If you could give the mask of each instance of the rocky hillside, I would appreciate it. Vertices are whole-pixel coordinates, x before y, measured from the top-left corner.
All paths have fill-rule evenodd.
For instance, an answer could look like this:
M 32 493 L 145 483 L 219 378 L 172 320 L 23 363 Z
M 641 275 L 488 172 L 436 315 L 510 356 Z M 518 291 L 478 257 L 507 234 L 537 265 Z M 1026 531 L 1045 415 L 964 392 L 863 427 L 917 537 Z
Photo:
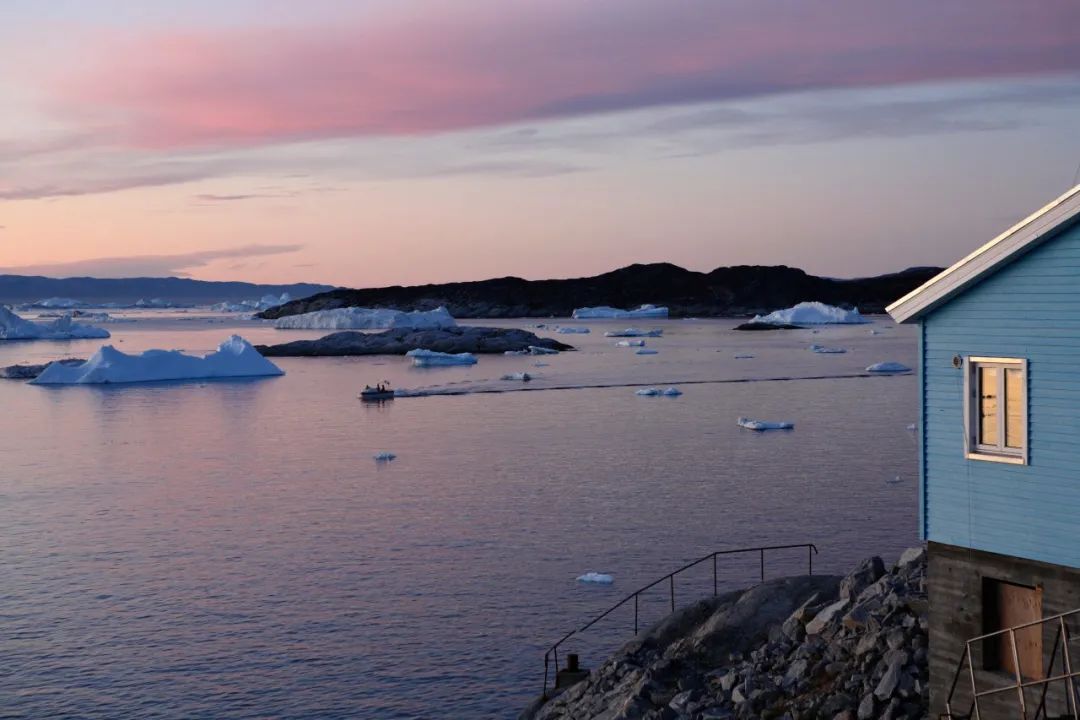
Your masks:
M 605 305 L 630 309 L 646 303 L 668 306 L 673 316 L 737 316 L 765 312 L 812 300 L 838 305 L 855 306 L 865 313 L 881 312 L 884 308 L 940 271 L 936 268 L 913 268 L 897 273 L 868 278 L 841 280 L 812 276 L 799 269 L 782 266 L 747 266 L 723 267 L 704 274 L 665 263 L 644 265 L 633 265 L 598 276 L 576 279 L 531 281 L 513 277 L 461 283 L 367 289 L 336 289 L 266 311 L 260 316 L 268 319 L 319 310 L 351 306 L 390 308 L 406 311 L 428 310 L 444 305 L 454 317 L 566 317 L 579 307 Z
M 675 613 L 628 644 L 583 681 L 547 702 L 539 701 L 520 715 L 522 720 L 711 720 L 756 718 L 848 720 L 926 718 L 928 707 L 926 557 L 922 547 L 905 551 L 897 565 L 887 572 L 880 558 L 870 558 L 845 577 L 789 577 L 701 602 Z

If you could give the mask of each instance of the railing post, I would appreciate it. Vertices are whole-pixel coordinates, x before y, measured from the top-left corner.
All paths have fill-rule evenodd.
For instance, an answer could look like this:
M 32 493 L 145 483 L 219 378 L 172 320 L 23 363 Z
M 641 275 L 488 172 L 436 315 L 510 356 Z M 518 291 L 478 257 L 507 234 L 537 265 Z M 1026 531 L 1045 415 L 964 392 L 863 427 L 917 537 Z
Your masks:
M 545 653 L 544 660 L 545 667 L 544 674 L 544 687 L 542 696 L 545 701 L 547 698 L 548 681 L 549 669 L 549 657 L 547 653 Z
M 1018 694 L 1018 699 L 1023 719 L 1027 720 L 1026 702 L 1024 694 L 1022 676 L 1014 629 L 1010 627 L 1009 632 L 1017 686 L 1016 687 Z
M 813 568 L 813 546 L 808 544 L 808 575 L 812 576 Z
M 674 580 L 674 573 L 669 578 L 670 582 L 671 602 L 671 611 L 674 612 L 675 610 Z
M 978 699 L 978 694 L 976 686 L 974 667 L 971 652 L 970 642 L 966 642 L 965 646 L 971 686 L 973 694 L 973 700 L 975 720 L 981 720 L 981 716 Z
M 712 557 L 713 565 L 714 587 L 714 597 L 718 595 L 718 587 L 717 564 L 717 555 L 714 553 Z
M 635 593 L 634 598 L 634 628 L 635 638 L 639 632 L 639 618 L 638 603 L 639 595 Z
M 764 583 L 765 579 L 764 550 L 763 547 L 760 551 L 760 572 L 761 582 Z
M 1068 643 L 1068 632 L 1063 615 L 1059 620 L 1061 640 L 1063 648 L 1063 661 L 1067 677 L 1066 683 L 1068 695 L 1068 700 L 1067 707 L 1075 720 L 1077 720 L 1080 713 L 1077 706 L 1071 658 Z

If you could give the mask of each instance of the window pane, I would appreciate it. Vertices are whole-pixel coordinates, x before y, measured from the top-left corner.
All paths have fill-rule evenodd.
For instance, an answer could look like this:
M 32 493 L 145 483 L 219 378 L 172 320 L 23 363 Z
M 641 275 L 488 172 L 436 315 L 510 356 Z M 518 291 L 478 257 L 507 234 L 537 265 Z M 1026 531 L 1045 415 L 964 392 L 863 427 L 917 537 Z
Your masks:
M 1022 448 L 1024 444 L 1023 430 L 1024 400 L 1024 391 L 1023 372 L 1018 369 L 1005 369 L 1005 405 L 1006 409 L 1005 428 L 1005 446 L 1012 448 Z
M 978 443 L 984 445 L 997 445 L 999 436 L 998 417 L 998 368 L 992 367 L 978 367 L 978 388 L 979 392 L 978 411 L 979 416 L 978 435 Z

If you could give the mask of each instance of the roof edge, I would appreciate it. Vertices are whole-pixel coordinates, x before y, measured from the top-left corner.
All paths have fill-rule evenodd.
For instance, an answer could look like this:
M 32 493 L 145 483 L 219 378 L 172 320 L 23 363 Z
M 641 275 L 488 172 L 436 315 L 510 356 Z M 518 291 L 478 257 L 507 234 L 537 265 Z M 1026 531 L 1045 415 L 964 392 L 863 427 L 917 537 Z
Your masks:
M 911 322 L 937 307 L 1041 242 L 1059 226 L 1080 214 L 1080 185 L 1078 185 L 1014 225 L 911 292 L 886 307 L 886 312 L 898 323 Z

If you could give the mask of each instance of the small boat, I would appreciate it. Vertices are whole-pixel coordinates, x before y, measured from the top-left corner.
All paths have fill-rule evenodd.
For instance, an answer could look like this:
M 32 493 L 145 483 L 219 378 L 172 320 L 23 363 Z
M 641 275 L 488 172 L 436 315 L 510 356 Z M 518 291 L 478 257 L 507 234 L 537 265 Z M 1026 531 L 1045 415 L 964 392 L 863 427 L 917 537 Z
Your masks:
M 395 393 L 388 382 L 384 381 L 374 387 L 366 386 L 361 392 L 359 396 L 362 401 L 383 401 L 395 398 Z

